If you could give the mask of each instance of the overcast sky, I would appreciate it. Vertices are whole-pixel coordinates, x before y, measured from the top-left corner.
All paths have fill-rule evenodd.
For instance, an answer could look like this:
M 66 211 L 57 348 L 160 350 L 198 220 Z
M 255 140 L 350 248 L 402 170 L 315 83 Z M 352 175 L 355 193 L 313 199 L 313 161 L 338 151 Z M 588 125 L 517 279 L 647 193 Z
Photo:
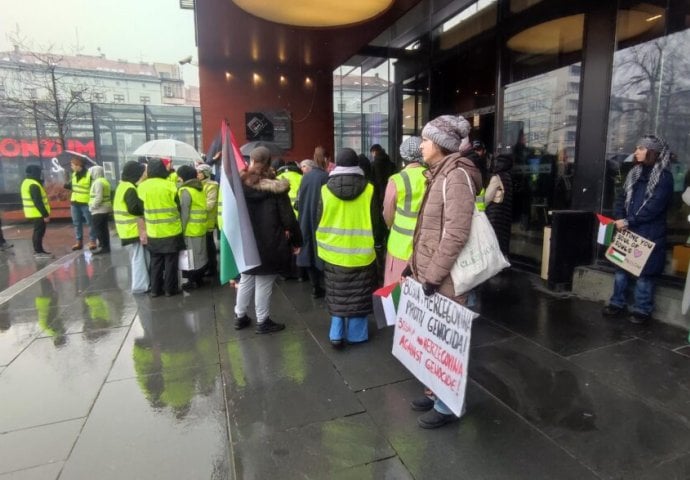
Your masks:
M 179 9 L 179 0 L 0 0 L 0 51 L 12 50 L 12 44 L 7 37 L 19 28 L 20 35 L 33 44 L 35 50 L 53 43 L 55 52 L 69 54 L 77 53 L 99 55 L 98 47 L 109 59 L 123 59 L 133 62 L 155 62 L 173 63 L 192 54 L 194 64 L 198 60 L 194 37 L 194 15 L 192 10 Z M 186 84 L 198 85 L 198 68 L 187 65 L 182 67 Z

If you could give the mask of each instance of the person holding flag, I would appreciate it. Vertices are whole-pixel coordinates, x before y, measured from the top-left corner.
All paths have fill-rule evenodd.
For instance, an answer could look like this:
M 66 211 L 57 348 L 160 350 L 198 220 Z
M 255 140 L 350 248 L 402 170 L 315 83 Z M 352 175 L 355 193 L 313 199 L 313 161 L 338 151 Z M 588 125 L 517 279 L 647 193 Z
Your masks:
M 634 154 L 636 163 L 626 177 L 624 188 L 615 205 L 615 228 L 622 231 L 627 229 L 654 242 L 655 245 L 638 279 L 619 267 L 615 271 L 613 293 L 608 304 L 602 311 L 603 315 L 609 317 L 619 317 L 627 314 L 627 290 L 630 283 L 634 283 L 634 301 L 628 319 L 631 323 L 641 324 L 650 320 L 654 305 L 654 291 L 657 276 L 664 271 L 666 250 L 666 214 L 671 202 L 673 193 L 673 175 L 669 169 L 670 159 L 670 149 L 663 139 L 654 135 L 645 135 L 638 143 Z
M 292 255 L 299 253 L 302 242 L 302 235 L 293 211 L 288 194 L 290 183 L 284 179 L 276 179 L 272 169 L 270 151 L 265 147 L 258 147 L 250 152 L 250 165 L 240 173 L 242 190 L 229 193 L 236 199 L 242 195 L 255 241 L 259 259 L 259 263 L 242 271 L 237 293 L 235 308 L 235 329 L 245 328 L 252 322 L 246 312 L 253 297 L 257 316 L 255 332 L 259 334 L 278 332 L 285 328 L 285 324 L 274 322 L 269 316 L 270 303 L 274 282 L 279 274 L 285 274 L 290 271 Z M 236 222 L 227 227 L 236 228 Z M 230 208 L 226 203 L 224 213 Z M 224 219 L 224 232 L 227 225 Z M 223 198 L 228 198 L 224 193 Z

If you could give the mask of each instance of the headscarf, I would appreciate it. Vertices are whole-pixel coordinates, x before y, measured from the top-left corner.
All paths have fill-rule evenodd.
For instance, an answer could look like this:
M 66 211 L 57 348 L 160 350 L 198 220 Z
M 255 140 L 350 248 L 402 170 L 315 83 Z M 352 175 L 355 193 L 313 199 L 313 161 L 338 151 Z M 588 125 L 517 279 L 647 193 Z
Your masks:
M 651 171 L 644 197 L 645 202 L 651 198 L 664 170 L 669 168 L 670 160 L 670 151 L 668 145 L 664 139 L 658 136 L 649 134 L 640 139 L 637 145 L 653 151 L 658 152 L 659 156 Z M 625 193 L 626 193 L 625 204 L 626 210 L 628 209 L 632 200 L 633 188 L 635 184 L 639 179 L 642 173 L 643 165 L 639 163 L 629 172 L 624 185 Z
M 415 162 L 421 163 L 423 159 L 420 147 L 422 141 L 421 137 L 411 136 L 402 142 L 399 149 L 400 153 L 403 163 L 407 164 Z

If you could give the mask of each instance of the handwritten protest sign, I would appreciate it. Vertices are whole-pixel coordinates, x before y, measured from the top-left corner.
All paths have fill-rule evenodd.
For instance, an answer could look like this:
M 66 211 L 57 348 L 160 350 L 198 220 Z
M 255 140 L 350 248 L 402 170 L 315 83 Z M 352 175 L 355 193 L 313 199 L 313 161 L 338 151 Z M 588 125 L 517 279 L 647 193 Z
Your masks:
M 465 307 L 439 294 L 425 296 L 419 283 L 408 277 L 401 286 L 402 292 L 398 306 L 392 354 L 425 385 L 433 391 L 456 415 L 460 416 L 463 407 L 466 387 L 471 328 L 472 322 L 478 315 Z
M 617 266 L 631 273 L 636 276 L 639 276 L 647 261 L 656 243 L 628 230 L 625 230 L 617 232 L 612 241 L 605 254 L 606 258 Z

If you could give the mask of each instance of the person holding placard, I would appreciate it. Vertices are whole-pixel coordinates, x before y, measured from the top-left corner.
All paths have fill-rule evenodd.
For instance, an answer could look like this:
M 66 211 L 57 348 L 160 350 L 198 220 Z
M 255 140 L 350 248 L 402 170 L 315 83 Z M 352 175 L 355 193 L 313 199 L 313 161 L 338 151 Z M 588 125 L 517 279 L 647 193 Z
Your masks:
M 443 115 L 429 122 L 422 131 L 421 153 L 428 169 L 425 173 L 428 183 L 417 222 L 413 238 L 413 250 L 409 265 L 403 272 L 403 276 L 411 276 L 421 284 L 425 295 L 430 296 L 437 292 L 462 305 L 467 304 L 467 294 L 456 295 L 450 271 L 468 240 L 475 206 L 475 193 L 482 189 L 482 176 L 474 162 L 465 156 L 472 148 L 468 138 L 471 127 L 468 121 L 461 116 Z M 447 406 L 427 390 L 424 396 L 412 401 L 412 410 L 429 411 L 417 419 L 421 428 L 437 428 L 458 419 Z
M 672 198 L 673 188 L 673 177 L 669 169 L 670 157 L 669 147 L 663 139 L 654 135 L 645 135 L 638 143 L 635 152 L 635 165 L 627 175 L 623 190 L 615 205 L 615 226 L 618 231 L 629 230 L 654 242 L 655 246 L 638 279 L 623 269 L 617 268 L 615 274 L 613 292 L 608 304 L 602 311 L 603 315 L 609 317 L 621 317 L 628 314 L 627 303 L 627 295 L 630 284 L 634 284 L 634 303 L 629 312 L 628 318 L 631 323 L 640 324 L 650 320 L 654 305 L 654 292 L 656 279 L 665 266 L 666 214 Z

